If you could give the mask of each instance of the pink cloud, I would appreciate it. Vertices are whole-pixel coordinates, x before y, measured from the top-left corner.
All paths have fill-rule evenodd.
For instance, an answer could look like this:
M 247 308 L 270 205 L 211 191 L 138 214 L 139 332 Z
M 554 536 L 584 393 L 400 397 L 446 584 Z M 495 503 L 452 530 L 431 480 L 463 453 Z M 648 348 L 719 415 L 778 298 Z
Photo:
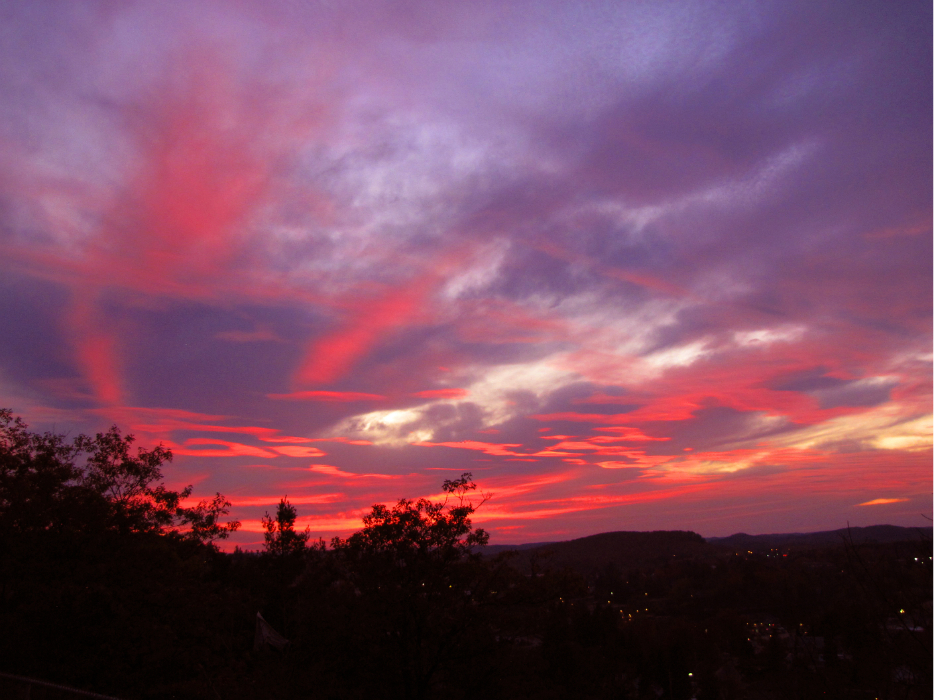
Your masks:
M 556 315 L 549 315 L 503 299 L 483 299 L 460 304 L 458 323 L 456 327 L 459 336 L 465 341 L 502 344 L 521 343 L 533 343 L 566 338 L 569 333 L 569 323 Z
M 360 474 L 344 471 L 337 467 L 332 465 L 320 464 L 313 464 L 308 467 L 310 471 L 327 476 L 331 476 L 348 479 L 394 479 L 401 478 L 397 475 L 390 475 L 370 473 Z
M 436 399 L 453 399 L 462 398 L 468 395 L 468 390 L 461 388 L 450 388 L 446 389 L 439 389 L 422 391 L 411 394 L 411 396 L 419 398 Z
M 203 457 L 221 457 L 248 456 L 270 458 L 276 458 L 279 453 L 262 448 L 233 442 L 207 438 L 190 438 L 180 446 L 170 446 L 173 454 Z M 210 449 L 193 449 L 198 445 L 215 446 L 220 446 L 220 448 Z

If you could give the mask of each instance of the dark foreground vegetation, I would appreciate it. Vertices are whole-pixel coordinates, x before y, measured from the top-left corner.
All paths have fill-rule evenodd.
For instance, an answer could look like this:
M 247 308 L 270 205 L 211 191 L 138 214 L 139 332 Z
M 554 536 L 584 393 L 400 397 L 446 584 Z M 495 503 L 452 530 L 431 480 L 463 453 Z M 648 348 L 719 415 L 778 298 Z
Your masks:
M 221 495 L 189 507 L 190 489 L 177 493 L 162 487 L 160 466 L 172 456 L 162 448 L 132 450 L 132 439 L 115 429 L 92 438 L 37 435 L 6 411 L 0 415 L 0 671 L 126 698 L 655 698 L 931 698 L 931 548 L 929 531 L 843 532 L 831 541 L 727 538 L 713 543 L 687 532 L 615 533 L 486 556 L 487 533 L 472 527 L 470 517 L 482 500 L 468 474 L 444 484 L 445 502 L 400 500 L 394 507 L 374 506 L 361 531 L 327 545 L 294 528 L 296 512 L 285 499 L 266 521 L 266 551 L 222 553 L 212 544 L 236 529 L 238 523 L 222 523 L 229 505 Z

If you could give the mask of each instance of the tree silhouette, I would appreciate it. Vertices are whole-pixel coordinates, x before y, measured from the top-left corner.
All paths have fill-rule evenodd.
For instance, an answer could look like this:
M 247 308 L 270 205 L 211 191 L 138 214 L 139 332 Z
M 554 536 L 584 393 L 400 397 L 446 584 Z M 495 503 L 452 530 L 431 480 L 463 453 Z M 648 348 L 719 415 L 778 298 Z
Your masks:
M 477 488 L 471 474 L 466 472 L 456 480 L 445 480 L 442 487 L 446 495 L 445 499 L 436 503 L 422 497 L 416 501 L 402 499 L 391 509 L 381 504 L 373 505 L 370 513 L 363 518 L 364 528 L 347 539 L 333 538 L 332 547 L 352 558 L 367 557 L 387 558 L 412 564 L 417 560 L 433 560 L 436 564 L 457 561 L 470 553 L 473 547 L 486 545 L 490 536 L 482 529 L 473 530 L 470 516 L 490 497 L 484 494 L 480 503 L 474 506 L 467 496 Z
M 391 509 L 379 503 L 363 518 L 364 528 L 346 539 L 334 538 L 331 545 L 343 568 L 350 609 L 354 611 L 351 647 L 367 649 L 367 656 L 376 660 L 370 670 L 377 676 L 396 678 L 390 685 L 403 698 L 425 698 L 444 675 L 456 672 L 469 648 L 490 648 L 481 620 L 484 612 L 476 603 L 483 600 L 489 577 L 473 548 L 487 544 L 489 535 L 481 529 L 474 530 L 470 517 L 490 496 L 484 495 L 476 506 L 468 497 L 477 487 L 466 472 L 460 478 L 443 482 L 444 497 L 441 501 L 400 499 Z
M 261 520 L 266 531 L 264 535 L 266 552 L 277 557 L 289 556 L 304 553 L 311 533 L 307 526 L 304 532 L 296 532 L 294 528 L 297 517 L 297 510 L 288 501 L 286 496 L 281 499 L 277 507 L 276 516 L 274 520 L 267 512 Z
M 7 532 L 50 530 L 99 529 L 116 530 L 122 533 L 150 533 L 169 535 L 206 543 L 227 537 L 241 525 L 235 520 L 222 525 L 219 520 L 229 512 L 230 503 L 219 494 L 192 507 L 182 505 L 193 493 L 190 485 L 179 491 L 168 489 L 162 483 L 162 464 L 172 461 L 172 452 L 160 445 L 148 450 L 139 446 L 135 454 L 130 450 L 135 440 L 133 435 L 122 435 L 116 425 L 92 438 L 80 434 L 69 443 L 63 434 L 33 433 L 19 417 L 14 418 L 10 409 L 0 409 L 0 525 Z
M 133 449 L 134 437 L 122 435 L 116 427 L 92 437 L 33 432 L 7 408 L 0 410 L 0 629 L 15 629 L 18 634 L 0 639 L 0 669 L 129 696 L 138 696 L 142 690 L 155 695 L 174 695 L 169 688 L 197 677 L 202 649 L 220 649 L 226 643 L 222 629 L 229 614 L 217 607 L 218 583 L 211 575 L 223 557 L 211 541 L 228 536 L 240 523 L 222 521 L 231 504 L 219 494 L 190 507 L 191 486 L 177 492 L 162 485 L 162 466 L 171 459 L 171 452 L 163 447 Z M 150 639 L 173 640 L 152 646 Z

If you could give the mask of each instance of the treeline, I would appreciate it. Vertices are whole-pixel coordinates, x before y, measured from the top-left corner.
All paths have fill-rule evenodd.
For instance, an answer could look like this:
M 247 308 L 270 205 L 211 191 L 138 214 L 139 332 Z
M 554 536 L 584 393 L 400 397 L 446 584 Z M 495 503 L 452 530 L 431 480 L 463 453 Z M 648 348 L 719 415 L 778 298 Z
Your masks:
M 160 468 L 172 455 L 161 448 L 132 450 L 133 439 L 114 428 L 93 438 L 35 434 L 5 410 L 0 420 L 0 670 L 125 698 L 391 698 L 928 698 L 931 685 L 930 620 L 931 575 L 930 544 L 802 550 L 789 555 L 713 550 L 692 533 L 625 533 L 593 539 L 576 555 L 565 544 L 537 554 L 480 556 L 489 537 L 470 520 L 483 498 L 468 474 L 443 483 L 444 501 L 402 500 L 393 506 L 374 506 L 358 533 L 326 543 L 295 529 L 297 513 L 285 498 L 267 518 L 264 551 L 223 553 L 212 544 L 237 529 L 237 522 L 224 522 L 230 504 L 220 495 L 185 507 L 191 492 L 164 489 Z M 603 557 L 598 549 L 609 546 L 617 553 Z

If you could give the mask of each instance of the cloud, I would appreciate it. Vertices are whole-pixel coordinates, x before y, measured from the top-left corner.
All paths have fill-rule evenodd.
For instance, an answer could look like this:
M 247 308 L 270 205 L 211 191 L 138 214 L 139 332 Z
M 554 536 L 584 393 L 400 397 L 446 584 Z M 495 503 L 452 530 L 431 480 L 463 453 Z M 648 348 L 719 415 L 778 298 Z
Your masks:
M 426 390 L 413 393 L 412 396 L 417 398 L 440 399 L 458 399 L 466 397 L 469 393 L 466 389 L 458 388 L 448 388 L 444 389 Z
M 247 456 L 269 458 L 277 457 L 281 448 L 275 451 L 255 446 L 212 438 L 190 438 L 180 445 L 171 446 L 173 454 L 202 457 L 232 457 Z
M 903 498 L 877 498 L 857 505 L 859 506 L 882 505 L 903 502 L 908 502 L 909 499 Z
M 324 456 L 327 454 L 319 449 L 307 446 L 275 446 L 270 449 L 280 454 L 291 457 L 319 457 Z
M 835 445 L 856 441 L 865 449 L 920 451 L 930 450 L 932 445 L 932 418 L 930 414 L 921 416 L 903 415 L 897 406 L 883 405 L 863 412 L 836 417 L 820 423 L 787 432 L 769 439 L 770 445 L 787 446 L 803 449 L 831 448 Z
M 318 464 L 313 464 L 308 467 L 310 471 L 327 476 L 331 476 L 350 479 L 358 479 L 362 478 L 377 479 L 398 479 L 400 475 L 370 474 L 360 474 L 344 471 L 337 467 L 332 465 Z
M 297 373 L 296 381 L 302 385 L 327 383 L 342 378 L 353 366 L 355 362 L 369 352 L 380 339 L 414 320 L 420 312 L 423 301 L 424 281 L 420 280 L 415 284 L 390 293 L 357 309 L 349 323 L 342 328 L 312 342 L 307 355 Z
M 836 387 L 814 390 L 813 394 L 819 401 L 821 408 L 852 407 L 873 407 L 887 402 L 890 398 L 892 389 L 897 386 L 898 380 L 893 377 L 871 377 L 866 379 L 852 381 Z
M 500 456 L 524 456 L 523 453 L 518 453 L 509 448 L 520 447 L 520 444 L 506 444 L 471 441 L 448 442 L 436 443 L 425 441 L 414 444 L 428 447 L 437 446 L 442 446 L 470 450 L 477 450 L 489 455 Z
M 285 340 L 277 335 L 274 331 L 267 327 L 261 327 L 251 331 L 243 331 L 239 330 L 223 331 L 216 333 L 214 337 L 232 342 L 241 343 L 264 342 L 285 342 Z
M 387 397 L 377 394 L 358 392 L 320 391 L 297 391 L 285 394 L 267 394 L 267 398 L 276 400 L 301 401 L 346 402 L 369 401 L 382 401 Z

